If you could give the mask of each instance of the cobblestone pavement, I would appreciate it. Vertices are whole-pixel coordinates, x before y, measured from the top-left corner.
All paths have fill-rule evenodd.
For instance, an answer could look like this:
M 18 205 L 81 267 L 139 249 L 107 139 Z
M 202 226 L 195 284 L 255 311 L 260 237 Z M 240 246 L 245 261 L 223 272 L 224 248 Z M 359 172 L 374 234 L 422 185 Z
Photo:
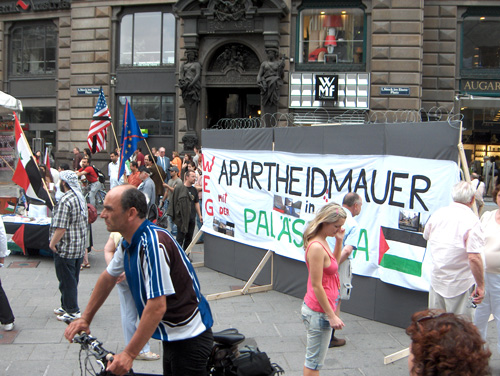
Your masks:
M 60 296 L 52 259 L 48 257 L 13 255 L 6 258 L 6 267 L 0 269 L 0 276 L 16 317 L 16 326 L 14 332 L 5 332 L 0 328 L 0 376 L 56 376 L 80 375 L 78 356 L 79 347 L 66 341 L 62 335 L 66 325 L 56 320 L 53 309 L 59 307 Z M 305 350 L 305 331 L 300 316 L 301 300 L 275 291 L 228 298 L 210 302 L 215 321 L 214 331 L 234 327 L 247 336 L 248 341 L 255 343 L 286 371 L 287 376 L 301 376 Z M 329 350 L 325 367 L 321 375 L 360 375 L 377 376 L 408 375 L 406 358 L 389 365 L 382 364 L 384 357 L 409 346 L 409 340 L 403 329 L 380 323 L 349 314 L 341 314 L 346 326 L 339 336 L 347 340 L 346 346 Z M 121 351 L 123 344 L 117 291 L 113 291 L 107 301 L 96 316 L 92 325 L 92 334 L 102 341 L 108 350 Z M 81 271 L 79 290 L 79 300 L 82 310 L 86 305 L 96 280 L 105 267 L 103 252 L 96 251 L 90 254 L 91 268 Z M 214 271 L 201 266 L 197 271 L 204 294 L 228 291 L 235 286 L 241 287 L 245 282 Z M 493 353 L 490 363 L 496 376 L 500 373 L 500 357 L 496 350 L 496 326 L 490 322 L 489 340 Z M 134 361 L 134 371 L 161 374 L 161 361 Z M 93 225 L 96 250 L 102 249 L 108 235 L 101 218 Z M 203 260 L 203 245 L 196 245 L 193 256 L 195 262 Z M 160 352 L 160 341 L 150 340 L 153 352 Z M 487 209 L 492 210 L 496 207 L 489 201 Z M 3 193 L 5 187 L 0 187 L 0 197 Z

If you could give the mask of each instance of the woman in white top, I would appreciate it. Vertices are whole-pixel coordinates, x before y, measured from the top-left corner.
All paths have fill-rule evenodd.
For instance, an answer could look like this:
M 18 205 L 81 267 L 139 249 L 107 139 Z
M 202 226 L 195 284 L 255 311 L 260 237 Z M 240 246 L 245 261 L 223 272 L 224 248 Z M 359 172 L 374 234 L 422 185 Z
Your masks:
M 484 340 L 486 340 L 488 320 L 491 313 L 493 315 L 497 324 L 498 335 L 497 348 L 500 353 L 500 209 L 486 212 L 481 216 L 481 221 L 485 237 L 485 245 L 484 249 L 485 261 L 485 296 L 483 302 L 477 307 L 474 322 L 481 334 Z M 500 184 L 493 189 L 492 196 L 494 201 L 500 208 Z

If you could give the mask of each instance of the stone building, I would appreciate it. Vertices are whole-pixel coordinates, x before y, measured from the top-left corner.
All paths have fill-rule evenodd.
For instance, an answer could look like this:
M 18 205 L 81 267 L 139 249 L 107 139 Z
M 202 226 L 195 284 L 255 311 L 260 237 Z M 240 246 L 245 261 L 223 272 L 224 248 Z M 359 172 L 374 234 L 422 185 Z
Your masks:
M 21 118 L 29 138 L 53 144 L 59 158 L 65 158 L 75 146 L 86 147 L 86 137 L 97 99 L 96 91 L 102 86 L 112 115 L 115 132 L 119 140 L 125 100 L 129 100 L 141 128 L 147 130 L 149 146 L 165 146 L 168 154 L 173 150 L 189 150 L 199 137 L 201 129 L 215 127 L 224 118 L 255 119 L 261 116 L 261 97 L 257 79 L 270 50 L 276 51 L 276 62 L 283 60 L 282 77 L 271 82 L 278 91 L 274 124 L 327 122 L 347 112 L 349 121 L 358 122 L 377 111 L 402 110 L 418 115 L 420 109 L 463 113 L 465 126 L 464 141 L 471 159 L 500 155 L 500 70 L 500 4 L 493 0 L 183 0 L 176 1 L 141 0 L 0 0 L 0 78 L 2 90 L 22 100 L 24 108 Z M 189 50 L 194 53 L 199 72 L 196 104 L 187 113 L 179 82 Z M 113 132 L 108 132 L 108 151 L 116 144 Z M 191 131 L 187 120 L 190 115 L 194 125 Z

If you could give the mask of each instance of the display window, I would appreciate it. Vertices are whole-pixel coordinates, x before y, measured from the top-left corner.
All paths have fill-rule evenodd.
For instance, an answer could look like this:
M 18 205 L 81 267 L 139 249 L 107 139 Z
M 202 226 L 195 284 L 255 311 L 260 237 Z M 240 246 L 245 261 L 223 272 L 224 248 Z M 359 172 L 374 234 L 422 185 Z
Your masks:
M 485 12 L 484 15 L 476 14 L 465 17 L 462 24 L 462 69 L 471 70 L 500 69 L 500 46 L 498 42 L 500 39 L 500 14 L 497 15 Z
M 12 28 L 10 36 L 10 52 L 9 59 L 11 76 L 35 76 L 55 74 L 56 68 L 57 34 L 57 27 L 52 23 L 46 23 L 44 24 L 17 24 Z
M 173 14 L 160 12 L 136 12 L 138 13 L 127 14 L 122 17 L 120 25 L 120 43 L 119 62 L 120 66 L 136 66 L 145 67 L 169 65 L 175 64 L 175 18 Z
M 299 50 L 298 63 L 325 64 L 330 65 L 339 64 L 363 64 L 365 60 L 365 13 L 361 8 L 307 9 L 300 10 L 300 21 Z
M 174 118 L 175 104 L 173 95 L 134 95 L 132 96 L 120 96 L 118 99 L 119 109 L 118 107 L 119 119 L 119 124 L 123 124 L 123 119 L 124 107 L 127 99 L 129 100 L 132 110 L 141 129 L 147 129 L 148 136 L 174 136 Z

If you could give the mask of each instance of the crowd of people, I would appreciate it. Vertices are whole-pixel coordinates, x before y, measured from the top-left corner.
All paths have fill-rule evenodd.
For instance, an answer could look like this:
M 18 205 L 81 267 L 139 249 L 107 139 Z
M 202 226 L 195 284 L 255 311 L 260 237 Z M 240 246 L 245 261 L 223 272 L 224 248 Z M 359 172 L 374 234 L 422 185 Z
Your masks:
M 61 306 L 54 310 L 58 320 L 71 322 L 64 334 L 70 342 L 74 335 L 83 330 L 88 331 L 94 317 L 115 285 L 118 285 L 125 345 L 124 350 L 116 355 L 107 369 L 117 375 L 126 374 L 135 359 L 156 360 L 161 356 L 150 351 L 149 342 L 150 337 L 163 341 L 163 367 L 165 375 L 204 375 L 213 340 L 211 328 L 213 320 L 208 303 L 201 293 L 196 274 L 185 252 L 192 241 L 197 218 L 198 226 L 202 226 L 201 149 L 196 146 L 194 159 L 187 153 L 182 160 L 176 151 L 168 158 L 163 147 L 144 155 L 139 147 L 127 164 L 125 176 L 118 178 L 119 152 L 111 152 L 108 167 L 110 186 L 101 215 L 111 236 L 104 248 L 107 267 L 101 274 L 86 308 L 82 313 L 78 304 L 78 283 L 80 271 L 87 261 L 89 238 L 88 210 L 79 181 L 84 178 L 90 186 L 90 196 L 99 182 L 96 171 L 92 168 L 90 150 L 87 156 L 74 149 L 73 170 L 63 163 L 55 172 L 41 165 L 42 176 L 53 190 L 57 205 L 54 210 L 50 234 L 50 248 L 54 254 L 55 269 L 61 295 Z M 499 209 L 482 213 L 484 189 L 479 178 L 473 175 L 472 183 L 461 181 L 451 191 L 452 203 L 435 211 L 426 223 L 423 233 L 432 261 L 428 309 L 414 314 L 406 331 L 411 340 L 408 363 L 409 375 L 487 375 L 490 350 L 485 346 L 488 320 L 491 313 L 497 322 L 498 336 L 497 346 L 500 353 L 500 246 L 500 184 L 490 192 Z M 324 365 L 329 347 L 338 347 L 346 344 L 346 339 L 336 336 L 346 326 L 341 318 L 340 306 L 342 300 L 349 300 L 352 287 L 352 255 L 358 244 L 359 230 L 355 217 L 361 214 L 363 201 L 359 194 L 351 192 L 345 195 L 341 205 L 331 202 L 324 205 L 306 225 L 303 235 L 304 259 L 308 273 L 307 286 L 301 310 L 307 341 L 303 372 L 305 376 L 318 375 Z M 14 329 L 14 316 L 0 282 L 0 321 L 6 330 Z M 155 225 L 148 220 L 150 212 L 159 208 L 168 214 L 168 230 Z M 4 226 L 0 222 L 0 267 L 7 253 Z M 471 210 L 476 203 L 480 208 L 480 218 Z
M 483 189 L 477 176 L 472 177 L 478 181 L 467 182 L 462 181 L 454 185 L 451 194 L 453 201 L 450 205 L 440 208 L 431 215 L 424 228 L 423 236 L 427 241 L 427 251 L 431 254 L 432 266 L 427 310 L 415 313 L 407 332 L 411 339 L 410 354 L 408 362 L 410 376 L 434 375 L 489 375 L 488 363 L 491 353 L 485 345 L 489 317 L 492 313 L 496 321 L 499 336 L 497 344 L 500 353 L 500 257 L 500 209 L 484 212 L 480 218 L 471 210 L 477 201 L 482 204 Z M 347 193 L 341 206 L 333 202 L 324 205 L 307 225 L 303 235 L 306 265 L 308 270 L 307 290 L 302 308 L 302 318 L 308 334 L 303 375 L 318 375 L 323 366 L 329 347 L 343 346 L 346 341 L 333 335 L 345 326 L 340 317 L 340 300 L 349 299 L 351 286 L 349 256 L 356 247 L 359 236 L 356 231 L 357 224 L 354 217 L 360 214 L 362 203 L 360 196 L 355 193 Z M 492 190 L 493 201 L 500 207 L 500 184 Z M 348 271 L 340 272 L 343 264 Z

